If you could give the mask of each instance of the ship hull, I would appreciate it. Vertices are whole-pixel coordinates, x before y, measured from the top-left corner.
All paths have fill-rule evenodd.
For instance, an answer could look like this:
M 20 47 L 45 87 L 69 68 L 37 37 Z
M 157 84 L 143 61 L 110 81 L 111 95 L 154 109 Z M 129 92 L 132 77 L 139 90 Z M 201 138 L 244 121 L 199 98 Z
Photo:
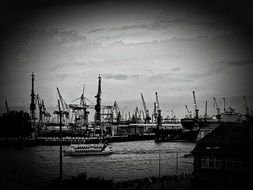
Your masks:
M 183 118 L 182 120 L 181 118 L 181 123 L 184 129 L 190 130 L 194 129 L 195 126 L 197 122 L 198 121 L 194 118 Z
M 92 156 L 101 155 L 109 155 L 114 153 L 111 151 L 94 152 L 71 152 L 63 151 L 65 157 L 66 156 L 90 156 L 94 155 Z
M 196 142 L 197 137 L 199 132 L 199 130 L 191 130 L 183 129 L 181 130 L 173 131 L 173 133 L 172 133 L 168 131 L 164 131 L 162 130 L 156 131 L 155 140 L 155 142 L 164 142 L 181 141 Z

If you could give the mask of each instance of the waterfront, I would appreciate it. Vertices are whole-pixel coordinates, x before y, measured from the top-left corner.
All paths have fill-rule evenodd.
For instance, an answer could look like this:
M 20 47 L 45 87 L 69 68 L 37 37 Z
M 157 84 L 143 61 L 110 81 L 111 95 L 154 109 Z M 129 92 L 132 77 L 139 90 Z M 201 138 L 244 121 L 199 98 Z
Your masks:
M 160 154 L 160 175 L 173 175 L 177 173 L 176 160 L 176 152 L 178 152 L 178 174 L 183 173 L 191 173 L 193 169 L 193 158 L 183 158 L 183 155 L 188 153 L 193 149 L 195 144 L 183 142 L 176 142 L 160 143 L 158 144 L 151 140 L 147 141 L 138 141 L 130 142 L 112 143 L 114 154 L 107 156 L 63 157 L 63 177 L 66 178 L 85 172 L 88 176 L 93 177 L 99 176 L 116 181 L 144 178 L 144 177 L 159 176 L 159 152 Z M 0 171 L 1 183 L 5 184 L 20 185 L 30 187 L 40 187 L 48 184 L 59 176 L 59 146 L 35 146 L 33 147 L 25 147 L 20 150 L 16 150 L 13 148 L 1 148 Z M 65 145 L 63 149 L 67 148 Z

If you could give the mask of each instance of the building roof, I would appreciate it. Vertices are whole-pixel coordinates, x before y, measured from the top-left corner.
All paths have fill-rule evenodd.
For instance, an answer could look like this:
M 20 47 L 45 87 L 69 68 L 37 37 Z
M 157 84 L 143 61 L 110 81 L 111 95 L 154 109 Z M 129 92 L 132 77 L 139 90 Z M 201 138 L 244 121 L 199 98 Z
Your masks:
M 249 136 L 248 129 L 248 125 L 244 124 L 234 123 L 222 123 L 220 126 L 215 129 L 210 133 L 203 138 L 197 143 L 199 143 L 204 144 L 202 143 L 214 144 L 212 143 L 219 144 L 244 144 L 249 142 Z
M 222 123 L 221 125 L 208 134 L 203 138 L 199 141 L 197 143 L 193 151 L 193 153 L 195 153 L 201 151 L 207 151 L 211 149 L 216 149 L 217 152 L 241 152 L 246 151 L 250 148 L 252 144 L 249 138 L 249 126 L 248 124 L 238 123 Z

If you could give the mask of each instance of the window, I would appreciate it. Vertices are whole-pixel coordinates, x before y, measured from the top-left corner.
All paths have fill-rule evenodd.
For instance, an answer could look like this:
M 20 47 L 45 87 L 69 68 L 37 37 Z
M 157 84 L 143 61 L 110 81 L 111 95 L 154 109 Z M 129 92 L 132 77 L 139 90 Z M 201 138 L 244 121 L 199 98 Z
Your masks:
M 222 167 L 222 160 L 220 159 L 216 159 L 216 168 L 221 169 Z
M 244 158 L 227 158 L 226 161 L 226 169 L 231 170 L 247 170 L 248 168 L 248 160 Z
M 221 169 L 222 167 L 222 160 L 219 158 L 213 157 L 209 157 L 205 156 L 207 157 L 201 157 L 201 168 L 208 169 Z
M 208 157 L 202 157 L 201 160 L 201 168 L 209 168 L 209 164 L 208 161 L 209 163 Z

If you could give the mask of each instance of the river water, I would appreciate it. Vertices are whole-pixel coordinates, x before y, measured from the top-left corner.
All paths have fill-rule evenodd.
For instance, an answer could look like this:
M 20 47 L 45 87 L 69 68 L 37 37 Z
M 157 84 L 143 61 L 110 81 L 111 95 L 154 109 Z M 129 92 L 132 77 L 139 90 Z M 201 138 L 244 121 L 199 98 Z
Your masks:
M 159 176 L 159 153 L 160 155 L 160 175 L 173 175 L 177 173 L 177 157 L 178 159 L 178 174 L 183 172 L 187 173 L 191 173 L 193 169 L 193 158 L 184 158 L 183 155 L 189 153 L 194 148 L 195 144 L 184 142 L 172 142 L 156 143 L 151 140 L 147 141 L 124 142 L 116 143 L 112 143 L 114 154 L 103 156 L 81 156 L 77 157 L 65 156 L 63 158 L 63 177 L 66 178 L 85 172 L 88 176 L 95 177 L 99 176 L 117 181 L 141 178 L 155 176 Z M 34 187 L 38 187 L 42 185 L 46 185 L 59 176 L 59 146 L 36 146 L 32 147 L 25 147 L 20 150 L 16 150 L 13 148 L 0 148 L 0 171 L 1 183 L 6 184 L 12 184 Z M 67 148 L 67 146 L 63 146 L 63 150 Z M 176 152 L 178 152 L 178 157 L 176 156 Z

